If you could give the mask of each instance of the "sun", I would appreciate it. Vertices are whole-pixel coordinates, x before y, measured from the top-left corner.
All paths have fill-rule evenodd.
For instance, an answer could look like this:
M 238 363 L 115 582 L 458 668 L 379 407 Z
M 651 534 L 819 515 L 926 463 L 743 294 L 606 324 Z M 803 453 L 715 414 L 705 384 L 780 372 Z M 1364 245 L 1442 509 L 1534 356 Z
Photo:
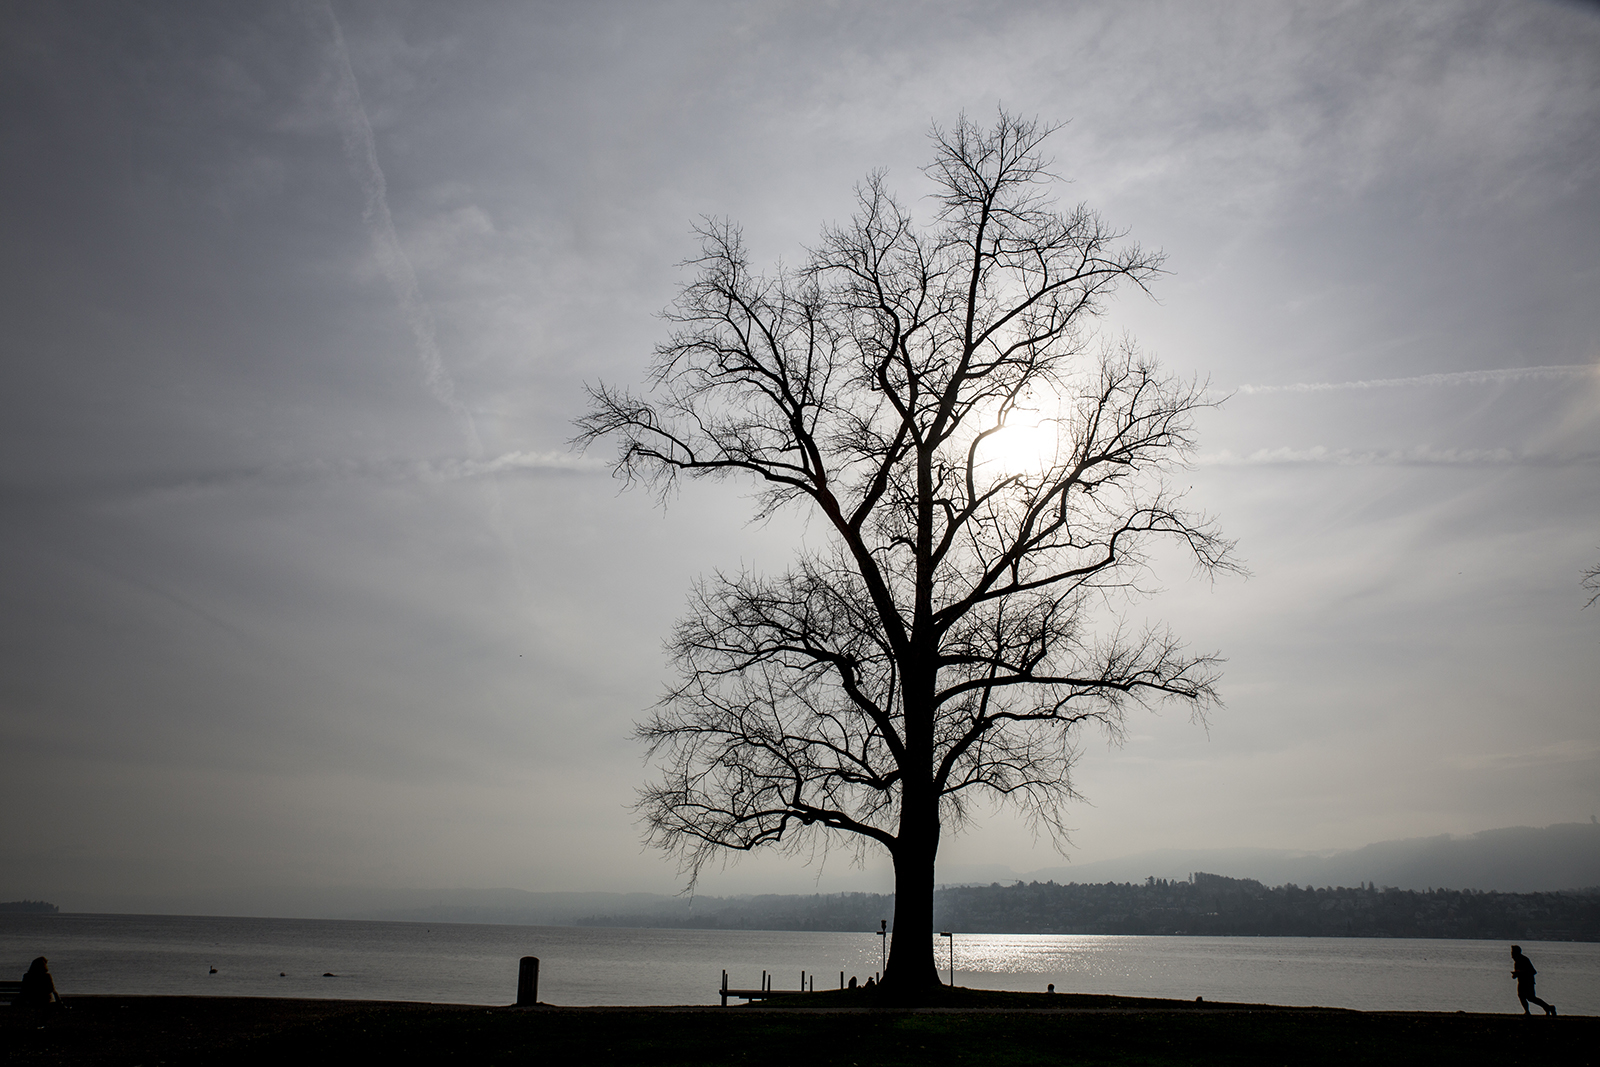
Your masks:
M 1035 397 L 1007 413 L 1004 426 L 987 438 L 979 447 L 978 460 L 983 466 L 999 476 L 1028 475 L 1042 472 L 1054 466 L 1059 459 L 1060 437 L 1059 403 L 1055 397 Z

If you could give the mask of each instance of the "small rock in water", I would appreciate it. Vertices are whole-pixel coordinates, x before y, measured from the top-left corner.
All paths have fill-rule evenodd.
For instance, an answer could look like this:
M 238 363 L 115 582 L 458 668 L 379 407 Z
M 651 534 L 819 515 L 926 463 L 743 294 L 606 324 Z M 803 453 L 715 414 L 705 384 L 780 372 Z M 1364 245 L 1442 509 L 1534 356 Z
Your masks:
M 336 977 L 336 975 L 331 972 L 324 972 L 323 977 Z

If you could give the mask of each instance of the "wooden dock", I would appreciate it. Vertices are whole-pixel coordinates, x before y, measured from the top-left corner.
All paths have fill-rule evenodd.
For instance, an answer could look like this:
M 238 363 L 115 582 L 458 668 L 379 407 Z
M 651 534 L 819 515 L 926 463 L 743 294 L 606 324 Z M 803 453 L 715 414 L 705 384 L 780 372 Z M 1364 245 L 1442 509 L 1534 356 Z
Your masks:
M 800 978 L 800 989 L 773 989 L 772 984 L 772 976 L 766 971 L 762 972 L 761 988 L 753 989 L 741 989 L 729 988 L 727 971 L 723 969 L 720 990 L 721 1006 L 726 1008 L 729 996 L 742 999 L 748 1002 L 803 993 L 809 991 L 814 991 L 814 976 L 810 977 L 809 986 L 807 973 L 802 970 Z

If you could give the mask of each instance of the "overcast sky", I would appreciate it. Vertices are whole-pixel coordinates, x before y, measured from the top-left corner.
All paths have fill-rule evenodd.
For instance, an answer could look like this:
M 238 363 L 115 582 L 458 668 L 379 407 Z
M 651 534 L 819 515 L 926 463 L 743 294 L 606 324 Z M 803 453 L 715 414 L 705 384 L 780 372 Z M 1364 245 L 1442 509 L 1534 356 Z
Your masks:
M 6 3 L 0 17 L 4 341 L 0 429 L 0 899 L 41 896 L 78 909 L 240 885 L 676 890 L 671 861 L 643 849 L 629 804 L 647 772 L 629 730 L 666 681 L 661 644 L 695 576 L 717 567 L 783 568 L 799 530 L 792 514 L 757 528 L 737 486 L 692 486 L 664 512 L 566 448 L 586 380 L 639 384 L 702 214 L 739 220 L 758 262 L 797 261 L 822 224 L 849 215 L 853 183 L 878 167 L 924 218 L 929 124 L 1008 109 L 1067 124 L 1050 142 L 1067 204 L 1083 200 L 1169 258 L 1154 298 L 1120 296 L 1102 325 L 1233 398 L 1202 417 L 1192 499 L 1219 516 L 1254 575 L 1210 585 L 1164 568 L 1162 595 L 1128 609 L 1227 657 L 1222 707 L 1203 728 L 1179 712 L 1136 716 L 1124 747 L 1087 738 L 1071 858 L 1082 863 L 1159 847 L 1341 848 L 1389 838 L 1585 820 L 1600 807 L 1600 613 L 1578 584 L 1600 543 L 1600 7 L 1558 3 L 834 2 L 419 4 L 310 0 L 297 3 Z M 704 877 L 702 892 L 889 887 L 885 862 L 754 860 Z M 1025 871 L 1064 861 L 1000 813 L 943 846 L 941 878 L 991 863 Z

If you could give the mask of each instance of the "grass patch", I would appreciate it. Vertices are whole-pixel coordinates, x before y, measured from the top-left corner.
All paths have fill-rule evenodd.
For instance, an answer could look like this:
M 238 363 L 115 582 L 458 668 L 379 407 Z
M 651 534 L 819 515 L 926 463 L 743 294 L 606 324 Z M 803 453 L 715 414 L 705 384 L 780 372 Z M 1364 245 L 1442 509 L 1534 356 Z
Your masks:
M 826 1002 L 830 995 L 785 998 L 786 1008 L 509 1008 L 387 1003 L 191 997 L 74 997 L 68 1009 L 48 1014 L 0 1010 L 0 1036 L 8 1062 L 36 1064 L 314 1064 L 327 1063 L 521 1065 L 759 1065 L 763 1067 L 897 1067 L 901 1065 L 1125 1065 L 1418 1064 L 1600 1064 L 1600 1019 L 1430 1013 L 1378 1013 L 1057 995 L 970 991 L 974 1001 L 928 1010 L 894 1010 Z
M 370 1016 L 358 1030 L 338 1025 L 264 1044 L 245 1063 L 280 1062 L 318 1050 L 322 1055 L 399 1057 L 401 1062 L 656 1064 L 671 1067 L 710 1064 L 758 1064 L 768 1067 L 950 1065 L 1095 1065 L 1372 1064 L 1421 1063 L 1574 1064 L 1591 1062 L 1600 1030 L 1581 1020 L 1295 1012 L 1197 1012 L 923 1013 L 884 1011 L 816 1014 L 784 1011 L 726 1013 L 632 1012 L 601 1015 L 558 1011 L 469 1016 L 419 1015 L 402 1020 Z

